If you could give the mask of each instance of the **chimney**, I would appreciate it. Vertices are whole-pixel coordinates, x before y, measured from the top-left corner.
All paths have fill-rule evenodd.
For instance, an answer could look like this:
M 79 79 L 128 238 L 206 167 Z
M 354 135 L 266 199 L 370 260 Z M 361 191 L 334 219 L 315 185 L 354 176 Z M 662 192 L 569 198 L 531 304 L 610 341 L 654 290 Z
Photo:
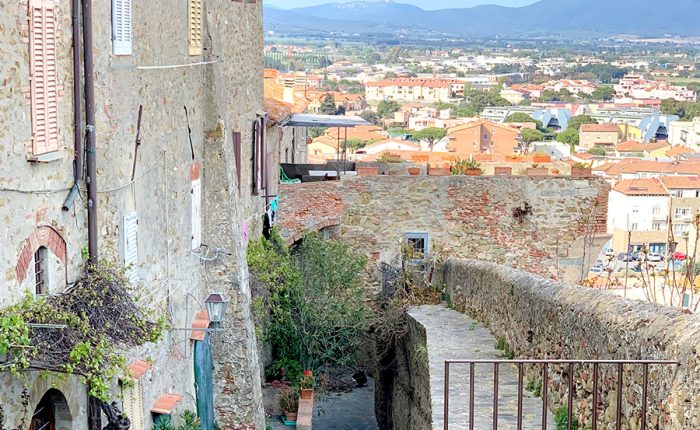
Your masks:
M 283 96 L 284 102 L 294 105 L 295 99 L 294 91 L 295 85 L 295 80 L 292 76 L 291 78 L 285 78 L 284 83 L 284 91 Z

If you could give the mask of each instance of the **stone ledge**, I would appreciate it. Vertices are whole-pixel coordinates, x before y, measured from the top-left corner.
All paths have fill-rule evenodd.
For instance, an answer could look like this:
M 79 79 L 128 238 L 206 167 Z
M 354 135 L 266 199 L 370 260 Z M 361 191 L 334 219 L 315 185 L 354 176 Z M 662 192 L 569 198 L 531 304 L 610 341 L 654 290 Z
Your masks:
M 297 417 L 296 426 L 297 430 L 312 430 L 312 419 L 314 402 L 313 395 L 311 399 L 300 399 Z

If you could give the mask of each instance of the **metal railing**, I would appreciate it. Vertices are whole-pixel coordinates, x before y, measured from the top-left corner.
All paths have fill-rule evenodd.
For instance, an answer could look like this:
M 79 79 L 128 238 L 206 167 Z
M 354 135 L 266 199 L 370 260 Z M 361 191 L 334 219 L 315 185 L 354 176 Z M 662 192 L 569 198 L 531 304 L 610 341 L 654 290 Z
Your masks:
M 591 424 L 592 430 L 598 430 L 599 373 L 600 365 L 617 367 L 616 430 L 621 429 L 623 375 L 625 366 L 642 366 L 641 430 L 647 430 L 647 414 L 649 369 L 649 365 L 678 366 L 680 362 L 659 360 L 515 360 L 445 360 L 444 405 L 444 430 L 449 430 L 449 413 L 450 369 L 451 365 L 469 365 L 469 430 L 474 430 L 475 413 L 475 365 L 493 365 L 493 429 L 498 430 L 499 406 L 499 369 L 501 365 L 508 366 L 517 366 L 518 372 L 517 405 L 517 430 L 523 430 L 523 407 L 524 365 L 542 366 L 542 384 L 541 388 L 542 404 L 542 430 L 547 430 L 548 404 L 548 367 L 551 365 L 568 366 L 567 430 L 572 430 L 573 418 L 574 386 L 574 373 L 576 365 L 583 366 L 593 366 L 593 398 Z

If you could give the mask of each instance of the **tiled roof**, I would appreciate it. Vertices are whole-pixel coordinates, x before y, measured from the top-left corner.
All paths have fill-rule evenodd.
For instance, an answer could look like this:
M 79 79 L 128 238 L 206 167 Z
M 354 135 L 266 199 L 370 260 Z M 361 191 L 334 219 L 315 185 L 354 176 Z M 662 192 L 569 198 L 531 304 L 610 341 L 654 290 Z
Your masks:
M 628 195 L 634 195 L 638 196 L 649 195 L 649 196 L 668 195 L 668 192 L 663 183 L 657 178 L 645 178 L 639 179 L 623 180 L 617 183 L 613 189 L 618 192 Z
M 486 120 L 482 119 L 480 120 L 459 125 L 448 130 L 448 134 L 452 134 L 457 132 L 470 129 L 475 127 L 479 127 L 483 125 L 490 128 L 490 127 L 508 130 L 513 131 L 517 133 L 517 129 L 508 125 L 501 124 Z
M 367 83 L 366 86 L 371 87 L 379 87 L 402 86 L 408 87 L 413 86 L 439 88 L 448 88 L 453 84 L 463 84 L 463 82 L 457 80 L 435 79 L 391 79 L 387 80 L 381 80 Z
M 193 329 L 191 334 L 190 339 L 200 341 L 204 340 L 207 332 L 203 329 L 208 329 L 210 322 L 207 311 L 202 310 L 195 313 L 195 317 L 192 326 Z
M 665 176 L 662 180 L 665 185 L 668 189 L 700 189 L 700 177 L 696 176 Z
M 621 152 L 636 152 L 653 151 L 669 146 L 667 142 L 663 141 L 663 142 L 648 143 L 646 144 L 633 141 L 626 141 L 617 145 L 616 149 Z
M 141 379 L 146 372 L 152 368 L 151 364 L 145 361 L 140 360 L 136 360 L 130 364 L 127 368 L 132 378 L 136 380 Z
M 605 123 L 603 124 L 582 124 L 580 128 L 580 132 L 618 132 L 620 131 L 618 126 L 614 124 Z
M 693 154 L 696 152 L 690 148 L 682 146 L 677 146 L 665 152 L 667 153 L 665 154 L 670 157 L 672 156 L 681 155 Z
M 160 397 L 155 403 L 151 409 L 151 412 L 159 414 L 171 414 L 174 408 L 183 398 L 183 396 L 176 394 L 166 394 Z

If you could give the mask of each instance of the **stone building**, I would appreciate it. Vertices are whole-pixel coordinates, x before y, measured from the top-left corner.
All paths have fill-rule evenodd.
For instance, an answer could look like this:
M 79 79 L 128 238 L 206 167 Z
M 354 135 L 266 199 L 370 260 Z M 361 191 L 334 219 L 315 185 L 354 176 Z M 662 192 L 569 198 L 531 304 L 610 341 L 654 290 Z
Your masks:
M 206 0 L 135 2 L 128 0 L 97 2 L 73 0 L 25 0 L 0 3 L 0 33 L 2 40 L 0 126 L 0 211 L 3 245 L 0 249 L 0 307 L 16 304 L 25 293 L 56 296 L 71 286 L 81 273 L 88 248 L 86 179 L 78 168 L 79 194 L 73 202 L 65 200 L 74 182 L 74 165 L 83 166 L 83 137 L 92 134 L 96 137 L 97 237 L 99 257 L 135 267 L 129 274 L 137 288 L 139 303 L 156 315 L 166 315 L 172 327 L 160 342 L 126 352 L 134 387 L 112 380 L 111 397 L 128 413 L 134 430 L 149 428 L 157 415 L 171 415 L 176 422 L 184 409 L 197 410 L 208 427 L 216 420 L 221 429 L 264 428 L 257 349 L 251 315 L 245 249 L 247 241 L 261 233 L 264 215 L 274 198 L 271 185 L 278 183 L 279 139 L 267 137 L 263 98 L 263 38 L 261 1 L 210 2 Z M 23 381 L 3 371 L 0 363 L 0 428 L 37 428 L 50 421 L 58 429 L 97 428 L 90 416 L 86 388 L 79 377 L 53 375 L 43 379 L 38 372 L 29 372 Z M 193 324 L 209 324 L 201 312 L 204 299 L 212 292 L 222 292 L 231 298 L 221 332 L 192 331 Z M 80 92 L 91 79 L 94 84 L 94 124 L 84 124 L 88 110 Z M 73 63 L 73 46 L 80 48 L 90 23 L 79 7 L 92 13 L 92 45 L 81 48 Z M 81 52 L 94 54 L 94 72 L 86 79 Z M 205 351 L 213 354 L 213 365 L 193 359 Z M 210 391 L 202 386 L 201 373 L 214 382 Z M 74 46 L 72 15 L 79 35 Z

